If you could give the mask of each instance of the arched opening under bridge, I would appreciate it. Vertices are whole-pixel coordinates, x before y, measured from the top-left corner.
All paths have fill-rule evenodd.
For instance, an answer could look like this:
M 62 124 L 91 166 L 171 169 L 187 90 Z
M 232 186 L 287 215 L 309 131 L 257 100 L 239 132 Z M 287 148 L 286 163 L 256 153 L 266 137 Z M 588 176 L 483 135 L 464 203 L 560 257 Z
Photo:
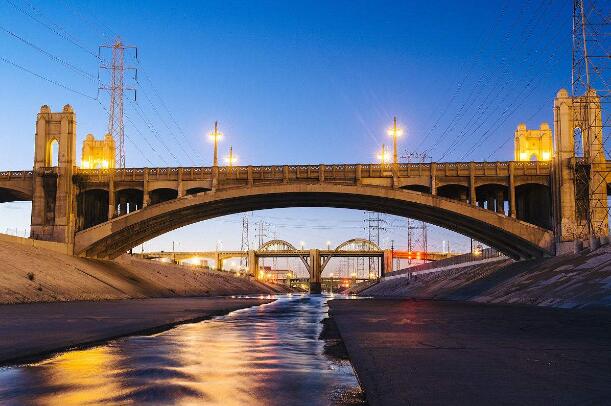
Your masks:
M 75 243 L 75 253 L 98 258 L 114 258 L 141 243 L 161 234 L 192 223 L 225 215 L 263 209 L 294 207 L 331 207 L 370 210 L 421 220 L 471 237 L 497 249 L 514 258 L 529 258 L 542 256 L 551 253 L 553 240 L 552 233 L 540 227 L 461 202 L 436 196 L 398 189 L 389 189 L 372 186 L 352 186 L 332 187 L 322 184 L 306 184 L 302 185 L 275 185 L 226 190 L 184 197 L 157 204 L 77 233 Z

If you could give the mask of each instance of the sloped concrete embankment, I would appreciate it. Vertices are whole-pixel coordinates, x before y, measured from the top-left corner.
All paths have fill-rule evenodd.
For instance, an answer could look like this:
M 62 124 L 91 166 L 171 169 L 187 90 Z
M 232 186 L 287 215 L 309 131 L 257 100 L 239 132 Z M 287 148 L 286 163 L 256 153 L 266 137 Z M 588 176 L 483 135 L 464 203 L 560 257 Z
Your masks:
M 611 246 L 605 246 L 592 252 L 562 256 L 547 259 L 517 262 L 506 260 L 480 264 L 476 264 L 420 275 L 415 275 L 385 280 L 361 292 L 364 296 L 465 300 L 486 303 L 508 303 L 570 308 L 599 307 L 611 307 Z
M 287 291 L 284 287 L 264 284 L 247 278 L 239 278 L 226 273 L 208 271 L 138 259 L 126 255 L 114 261 L 102 261 L 75 257 L 39 247 L 10 242 L 6 239 L 0 239 L 0 304 L 39 302 L 167 297 L 281 293 Z

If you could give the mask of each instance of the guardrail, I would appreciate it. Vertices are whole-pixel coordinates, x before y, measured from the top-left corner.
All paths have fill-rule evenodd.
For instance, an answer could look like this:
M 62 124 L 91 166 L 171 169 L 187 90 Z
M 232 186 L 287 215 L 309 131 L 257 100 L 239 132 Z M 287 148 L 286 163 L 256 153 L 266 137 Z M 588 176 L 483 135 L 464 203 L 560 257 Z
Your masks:
M 485 248 L 480 252 L 468 253 L 436 261 L 402 269 L 385 274 L 385 277 L 395 276 L 400 275 L 443 267 L 488 259 L 505 257 L 505 255 L 493 248 Z

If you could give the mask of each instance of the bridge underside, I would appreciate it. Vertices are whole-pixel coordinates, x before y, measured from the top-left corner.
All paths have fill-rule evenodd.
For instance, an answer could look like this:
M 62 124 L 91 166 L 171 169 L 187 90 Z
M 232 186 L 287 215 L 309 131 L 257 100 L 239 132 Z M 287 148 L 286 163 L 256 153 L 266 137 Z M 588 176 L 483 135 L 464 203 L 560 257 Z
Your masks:
M 150 206 L 77 233 L 75 241 L 75 254 L 101 258 L 115 258 L 131 248 L 168 231 L 203 220 L 226 215 L 255 210 L 294 207 L 330 207 L 377 211 L 420 220 L 446 228 L 471 237 L 497 249 L 516 259 L 538 257 L 551 253 L 553 237 L 550 231 L 489 210 L 482 209 L 469 204 L 418 192 L 369 186 L 317 185 L 256 186 L 246 189 L 242 188 L 228 189 L 222 191 L 201 193 Z

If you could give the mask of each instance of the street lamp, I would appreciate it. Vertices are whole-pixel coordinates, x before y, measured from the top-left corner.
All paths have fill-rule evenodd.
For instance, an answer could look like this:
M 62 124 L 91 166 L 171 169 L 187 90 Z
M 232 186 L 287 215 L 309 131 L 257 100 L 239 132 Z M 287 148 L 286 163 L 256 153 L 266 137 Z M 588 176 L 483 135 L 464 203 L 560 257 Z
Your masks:
M 397 120 L 396 115 L 393 120 L 393 126 L 389 129 L 388 130 L 388 135 L 392 136 L 393 140 L 393 164 L 397 164 L 398 163 L 397 142 L 397 138 L 402 135 L 402 129 L 398 128 L 397 125 Z
M 227 163 L 230 168 L 234 166 L 232 165 L 235 164 L 238 160 L 237 155 L 236 157 L 233 153 L 232 146 L 230 146 L 229 153 L 229 155 L 224 158 L 225 162 Z
M 384 165 L 387 163 L 389 156 L 389 154 L 384 144 L 383 143 L 381 151 L 377 154 L 377 157 L 381 164 Z
M 218 166 L 218 143 L 219 139 L 223 137 L 223 133 L 219 131 L 218 130 L 218 121 L 215 121 L 214 127 L 214 131 L 209 134 L 210 139 L 213 140 L 214 145 L 213 166 L 216 167 Z
M 326 242 L 327 246 L 327 250 L 331 250 L 330 249 L 331 242 L 329 241 Z
M 300 241 L 301 250 L 305 249 L 304 248 L 305 243 L 304 241 Z

